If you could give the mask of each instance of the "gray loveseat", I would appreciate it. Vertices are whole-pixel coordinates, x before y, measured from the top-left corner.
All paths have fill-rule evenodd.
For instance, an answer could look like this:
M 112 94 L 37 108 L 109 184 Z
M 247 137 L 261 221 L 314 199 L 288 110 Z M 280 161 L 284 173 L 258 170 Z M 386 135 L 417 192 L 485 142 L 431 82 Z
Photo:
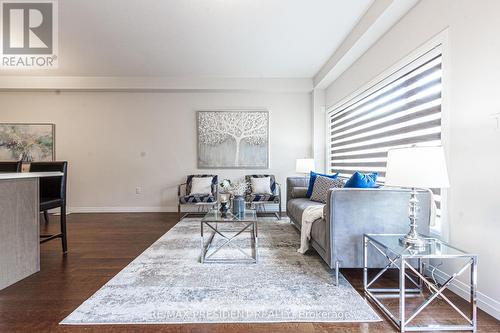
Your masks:
M 349 268 L 363 268 L 363 249 L 362 238 L 364 233 L 405 233 L 409 231 L 408 208 L 410 193 L 403 189 L 369 189 L 337 188 L 329 190 L 327 203 L 324 208 L 323 219 L 318 219 L 313 223 L 311 233 L 311 245 L 329 266 L 338 272 L 338 267 Z M 294 225 L 300 230 L 303 210 L 310 205 L 322 205 L 306 198 L 306 192 L 309 181 L 309 177 L 288 177 L 287 182 L 287 213 Z M 431 197 L 428 192 L 422 191 L 418 195 L 420 209 L 418 222 L 418 231 L 423 234 L 429 234 L 430 203 Z M 370 258 L 371 266 L 376 267 L 383 267 L 387 262 L 379 258 Z

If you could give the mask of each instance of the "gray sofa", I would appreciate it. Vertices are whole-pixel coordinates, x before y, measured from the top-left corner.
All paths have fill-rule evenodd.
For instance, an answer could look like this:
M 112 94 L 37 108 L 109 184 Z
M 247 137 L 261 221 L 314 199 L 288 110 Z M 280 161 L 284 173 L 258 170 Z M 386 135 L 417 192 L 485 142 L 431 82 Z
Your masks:
M 330 268 L 363 268 L 363 249 L 362 238 L 364 233 L 405 233 L 409 231 L 408 206 L 410 195 L 409 191 L 402 189 L 367 189 L 338 188 L 329 190 L 327 203 L 324 208 L 323 219 L 318 219 L 313 223 L 311 233 L 311 245 L 324 260 Z M 288 177 L 287 182 L 287 213 L 294 225 L 300 230 L 303 210 L 308 206 L 322 204 L 306 199 L 306 192 L 309 181 L 309 177 Z M 423 234 L 429 234 L 430 206 L 431 195 L 423 190 L 418 195 L 420 209 L 418 223 L 418 231 Z M 379 258 L 370 258 L 371 267 L 383 267 L 387 262 Z

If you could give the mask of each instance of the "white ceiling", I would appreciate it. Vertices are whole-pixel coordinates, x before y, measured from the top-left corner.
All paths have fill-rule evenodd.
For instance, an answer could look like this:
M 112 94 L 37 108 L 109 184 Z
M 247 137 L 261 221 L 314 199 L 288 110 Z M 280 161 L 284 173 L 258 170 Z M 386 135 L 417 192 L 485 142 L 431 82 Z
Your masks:
M 373 0 L 155 0 L 59 0 L 59 69 L 43 73 L 51 75 L 96 76 L 130 76 L 268 78 L 312 78 L 333 53 L 370 5 Z

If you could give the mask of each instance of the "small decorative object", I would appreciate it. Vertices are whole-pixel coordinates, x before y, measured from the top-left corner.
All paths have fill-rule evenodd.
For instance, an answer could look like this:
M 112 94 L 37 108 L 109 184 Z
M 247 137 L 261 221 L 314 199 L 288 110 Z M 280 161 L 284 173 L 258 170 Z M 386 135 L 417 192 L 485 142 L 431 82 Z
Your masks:
M 233 200 L 232 211 L 234 215 L 239 216 L 243 215 L 245 210 L 245 202 L 244 197 L 240 195 L 237 195 L 233 197 Z
M 198 168 L 252 168 L 263 169 L 268 168 L 269 142 L 269 116 L 268 111 L 255 111 L 236 110 L 232 111 L 199 111 L 197 115 L 198 137 Z
M 436 188 L 445 188 L 449 187 L 449 182 L 446 165 L 444 151 L 441 146 L 431 147 L 421 147 L 414 146 L 407 148 L 403 148 L 393 149 L 388 152 L 385 185 L 392 186 L 411 188 L 411 195 L 409 203 L 409 210 L 410 230 L 407 235 L 400 239 L 400 243 L 405 246 L 410 246 L 418 248 L 425 248 L 425 241 L 417 232 L 417 214 L 419 209 L 418 205 L 417 188 L 423 189 Z
M 227 212 L 229 209 L 229 195 L 227 194 L 221 194 L 220 197 L 220 209 L 219 209 L 222 215 L 222 217 L 226 217 L 227 216 Z
M 234 196 L 244 196 L 248 188 L 249 184 L 246 182 L 240 182 L 238 183 L 232 184 L 228 192 L 232 194 Z
M 244 214 L 245 208 L 245 203 L 244 196 L 247 190 L 248 186 L 249 185 L 245 182 L 242 182 L 234 184 L 231 187 L 230 192 L 233 196 L 232 210 L 233 214 L 239 216 L 243 214 Z
M 26 163 L 42 161 L 53 161 L 55 157 L 54 139 L 55 135 L 55 124 L 27 124 L 7 123 L 5 124 L 0 124 L 0 160 L 7 160 L 16 161 L 21 160 Z
M 224 192 L 229 192 L 230 189 L 232 185 L 231 181 L 228 179 L 223 179 L 220 183 L 219 185 Z
M 229 194 L 227 193 L 221 193 L 220 196 L 220 202 L 223 203 L 228 203 L 229 201 Z
M 227 202 L 222 202 L 220 203 L 220 207 L 219 211 L 221 212 L 222 217 L 226 217 L 227 216 L 227 212 L 229 209 L 229 203 Z

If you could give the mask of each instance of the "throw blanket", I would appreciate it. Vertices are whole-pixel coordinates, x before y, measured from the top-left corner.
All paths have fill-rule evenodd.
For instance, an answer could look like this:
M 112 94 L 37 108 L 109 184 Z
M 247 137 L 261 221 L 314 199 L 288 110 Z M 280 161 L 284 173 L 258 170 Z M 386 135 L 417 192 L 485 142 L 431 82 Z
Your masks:
M 323 217 L 323 209 L 325 205 L 313 205 L 315 206 L 310 206 L 305 209 L 302 215 L 301 238 L 301 245 L 297 252 L 304 254 L 309 248 L 309 243 L 312 226 L 313 222 L 318 219 Z

